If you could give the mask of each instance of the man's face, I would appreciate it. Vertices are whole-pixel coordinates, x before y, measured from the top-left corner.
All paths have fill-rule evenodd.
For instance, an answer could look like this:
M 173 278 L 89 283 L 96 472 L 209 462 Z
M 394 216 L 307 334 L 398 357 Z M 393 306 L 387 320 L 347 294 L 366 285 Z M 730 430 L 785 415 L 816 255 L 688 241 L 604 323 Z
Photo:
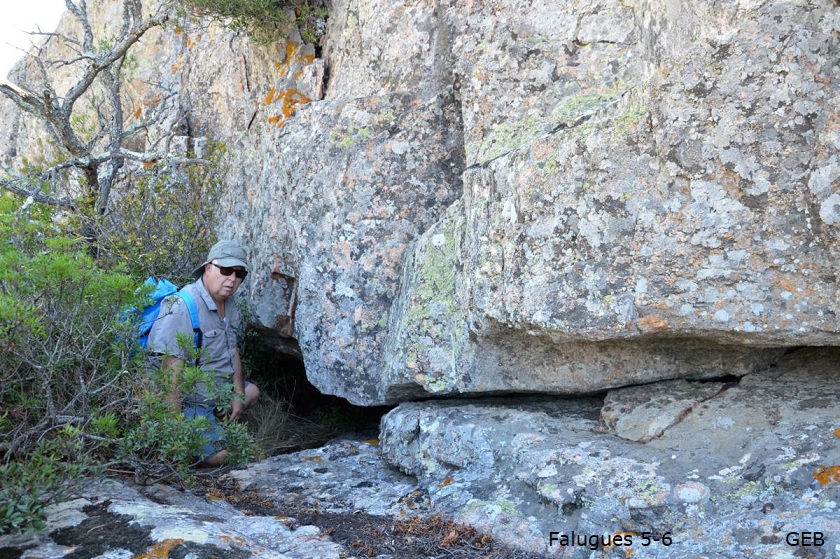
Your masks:
M 223 302 L 233 295 L 241 284 L 243 280 L 238 278 L 236 273 L 237 269 L 241 271 L 245 269 L 240 266 L 236 266 L 229 268 L 219 267 L 214 261 L 205 265 L 202 278 L 205 287 L 213 299 L 218 302 Z M 229 272 L 231 270 L 235 271 L 224 276 L 223 272 Z

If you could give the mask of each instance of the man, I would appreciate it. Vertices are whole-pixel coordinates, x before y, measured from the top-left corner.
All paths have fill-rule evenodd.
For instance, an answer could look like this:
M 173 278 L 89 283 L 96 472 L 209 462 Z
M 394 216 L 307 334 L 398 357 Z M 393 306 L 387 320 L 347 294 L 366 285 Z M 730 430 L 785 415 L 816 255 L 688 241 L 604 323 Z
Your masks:
M 194 270 L 193 276 L 197 280 L 183 288 L 194 300 L 198 311 L 199 325 L 202 335 L 200 360 L 198 364 L 203 372 L 215 376 L 216 382 L 228 387 L 232 382 L 234 395 L 230 403 L 231 409 L 229 421 L 241 420 L 244 411 L 253 405 L 259 397 L 259 388 L 244 379 L 237 341 L 242 318 L 232 297 L 250 271 L 245 247 L 236 241 L 222 240 L 212 247 L 205 262 Z M 202 464 L 209 466 L 217 466 L 223 463 L 227 455 L 223 430 L 213 410 L 218 402 L 214 400 L 203 383 L 199 383 L 186 396 L 181 393 L 182 368 L 190 357 L 178 338 L 194 340 L 194 333 L 188 308 L 180 297 L 172 296 L 163 301 L 158 319 L 152 328 L 149 336 L 148 347 L 151 352 L 163 355 L 162 369 L 171 376 L 175 388 L 171 396 L 173 405 L 181 406 L 186 418 L 205 417 L 212 423 L 210 429 L 205 433 L 209 441 L 202 449 Z

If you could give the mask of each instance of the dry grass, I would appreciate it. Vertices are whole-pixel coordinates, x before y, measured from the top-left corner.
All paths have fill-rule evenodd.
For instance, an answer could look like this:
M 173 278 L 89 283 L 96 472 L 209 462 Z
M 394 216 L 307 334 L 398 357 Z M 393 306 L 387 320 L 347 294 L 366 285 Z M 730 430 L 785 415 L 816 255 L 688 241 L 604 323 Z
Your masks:
M 335 422 L 327 422 L 301 417 L 294 414 L 292 404 L 286 400 L 263 391 L 258 402 L 248 412 L 247 419 L 249 431 L 259 446 L 270 456 L 319 446 L 331 439 L 345 432 L 346 428 Z

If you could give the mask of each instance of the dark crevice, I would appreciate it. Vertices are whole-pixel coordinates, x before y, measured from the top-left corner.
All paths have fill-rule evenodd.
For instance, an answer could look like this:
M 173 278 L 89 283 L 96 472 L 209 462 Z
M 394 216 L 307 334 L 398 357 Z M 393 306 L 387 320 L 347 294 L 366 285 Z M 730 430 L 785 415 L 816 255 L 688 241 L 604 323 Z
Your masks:
M 327 96 L 329 85 L 330 85 L 331 69 L 330 65 L 325 61 L 324 64 L 324 70 L 322 82 L 322 87 L 323 97 L 326 98 Z
M 687 379 L 691 382 L 700 384 L 715 383 L 723 383 L 726 387 L 739 384 L 742 378 L 741 376 L 733 375 L 729 374 L 725 374 L 717 377 L 713 377 L 698 379 Z
M 243 357 L 246 373 L 262 392 L 260 408 L 256 408 L 252 415 L 280 415 L 283 420 L 274 431 L 282 428 L 286 433 L 270 433 L 277 439 L 275 453 L 288 452 L 320 446 L 335 437 L 351 434 L 374 438 L 378 437 L 379 423 L 382 416 L 394 407 L 390 406 L 363 407 L 354 405 L 343 398 L 322 393 L 307 378 L 305 364 L 299 356 L 300 351 L 296 341 L 290 338 L 282 339 L 257 335 L 249 335 Z M 262 418 L 255 417 L 252 421 L 258 424 Z
M 811 349 L 812 346 L 794 346 L 786 348 L 783 355 L 785 356 L 789 355 L 806 350 Z M 830 279 L 833 283 L 834 278 Z

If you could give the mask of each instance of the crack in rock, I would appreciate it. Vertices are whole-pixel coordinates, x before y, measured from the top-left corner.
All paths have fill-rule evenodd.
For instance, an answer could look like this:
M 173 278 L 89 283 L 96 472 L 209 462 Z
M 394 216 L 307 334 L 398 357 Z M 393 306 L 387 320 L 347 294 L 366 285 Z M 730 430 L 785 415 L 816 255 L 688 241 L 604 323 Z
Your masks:
M 648 385 L 634 386 L 610 391 L 606 396 L 601 413 L 601 420 L 611 433 L 626 440 L 642 443 L 646 443 L 662 437 L 667 431 L 680 423 L 700 405 L 716 397 L 730 387 L 732 383 L 716 382 L 692 382 L 684 380 L 675 380 Z

